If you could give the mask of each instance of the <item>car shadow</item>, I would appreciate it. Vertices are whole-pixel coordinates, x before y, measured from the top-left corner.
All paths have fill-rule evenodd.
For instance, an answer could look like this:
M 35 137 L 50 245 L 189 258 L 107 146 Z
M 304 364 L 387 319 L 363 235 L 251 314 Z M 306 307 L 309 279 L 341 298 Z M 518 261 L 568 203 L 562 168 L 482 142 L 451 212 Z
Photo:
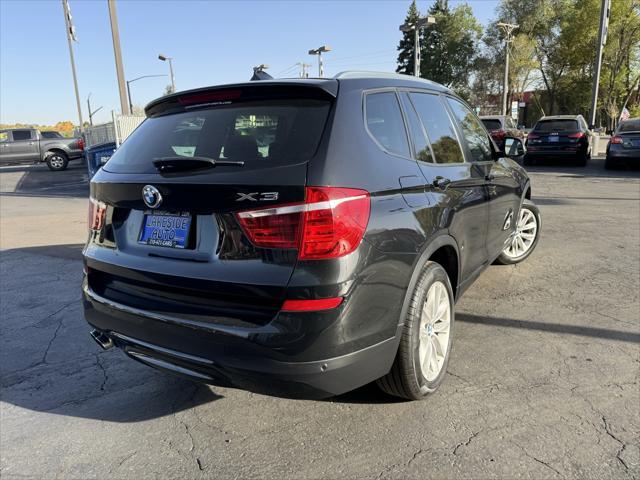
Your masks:
M 580 166 L 565 160 L 542 160 L 536 161 L 535 165 L 523 167 L 530 173 L 534 173 L 554 174 L 561 177 L 595 178 L 599 177 L 606 178 L 623 178 L 640 179 L 640 161 L 636 168 L 624 166 L 614 169 L 608 170 L 604 168 L 604 158 L 591 158 L 586 166 Z
M 15 184 L 8 188 L 4 187 L 1 196 L 46 197 L 85 198 L 89 196 L 89 178 L 85 160 L 72 160 L 65 171 L 50 171 L 46 165 L 41 164 L 0 167 L 0 175 L 7 176 L 16 176 L 22 174 Z
M 89 336 L 90 328 L 82 314 L 80 291 L 82 243 L 3 250 L 0 259 L 3 275 L 0 290 L 2 301 L 2 313 L 0 323 L 0 399 L 6 404 L 39 412 L 117 422 L 139 422 L 165 416 L 222 398 L 211 387 L 162 373 L 131 360 L 119 349 L 102 350 Z M 50 283 L 55 284 L 55 289 L 42 288 Z

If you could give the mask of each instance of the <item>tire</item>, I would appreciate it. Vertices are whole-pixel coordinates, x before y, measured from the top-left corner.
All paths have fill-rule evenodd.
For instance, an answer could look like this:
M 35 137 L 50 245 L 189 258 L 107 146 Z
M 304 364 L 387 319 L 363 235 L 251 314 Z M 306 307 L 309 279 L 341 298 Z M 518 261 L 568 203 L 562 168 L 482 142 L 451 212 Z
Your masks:
M 53 171 L 61 171 L 66 169 L 69 161 L 67 155 L 62 152 L 56 152 L 52 152 L 47 155 L 45 160 L 49 169 Z
M 429 261 L 423 267 L 411 297 L 409 307 L 403 323 L 399 348 L 391 370 L 388 374 L 377 380 L 378 386 L 388 394 L 411 400 L 421 400 L 437 389 L 445 377 L 451 350 L 454 321 L 454 300 L 453 291 L 446 271 L 437 263 Z M 430 364 L 423 367 L 427 360 L 428 351 L 435 351 L 435 367 L 430 369 Z M 443 345 L 447 348 L 442 352 Z M 432 305 L 436 310 L 430 310 Z M 421 358 L 425 359 L 421 365 Z
M 519 237 L 521 242 L 519 244 L 515 235 L 496 260 L 495 263 L 503 265 L 511 265 L 519 263 L 523 261 L 533 252 L 537 245 L 539 239 L 541 228 L 541 219 L 538 207 L 531 201 L 525 200 L 518 214 L 518 222 L 516 230 L 516 234 L 520 233 Z M 535 222 L 535 229 L 533 232 L 533 239 L 524 238 L 522 235 L 531 234 L 530 219 Z M 527 246 L 522 253 L 520 250 L 520 245 Z M 531 239 L 531 243 L 526 243 Z M 525 226 L 530 228 L 521 228 Z M 529 214 L 533 215 L 530 218 Z
M 613 160 L 608 157 L 605 159 L 604 168 L 607 170 L 611 170 L 616 168 L 616 165 Z
M 584 167 L 587 165 L 590 156 L 586 151 L 584 154 L 578 157 L 576 162 L 577 166 Z

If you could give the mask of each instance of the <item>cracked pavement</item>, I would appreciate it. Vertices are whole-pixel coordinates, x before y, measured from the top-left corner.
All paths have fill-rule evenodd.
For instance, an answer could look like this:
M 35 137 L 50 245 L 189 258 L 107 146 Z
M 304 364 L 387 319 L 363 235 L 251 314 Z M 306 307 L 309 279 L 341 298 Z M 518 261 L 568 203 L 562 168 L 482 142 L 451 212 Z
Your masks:
M 81 245 L 85 238 L 86 186 L 81 164 L 52 174 L 43 167 L 0 168 L 0 477 L 5 478 L 376 478 L 640 478 L 640 173 L 628 171 L 604 172 L 601 160 L 592 160 L 588 168 L 531 167 L 534 199 L 542 211 L 542 236 L 536 252 L 523 264 L 513 267 L 491 266 L 458 302 L 453 351 L 447 379 L 438 392 L 422 402 L 403 402 L 387 396 L 371 386 L 325 401 L 285 400 L 232 389 L 204 386 L 162 374 L 129 359 L 116 349 L 101 351 L 89 337 L 80 307 Z

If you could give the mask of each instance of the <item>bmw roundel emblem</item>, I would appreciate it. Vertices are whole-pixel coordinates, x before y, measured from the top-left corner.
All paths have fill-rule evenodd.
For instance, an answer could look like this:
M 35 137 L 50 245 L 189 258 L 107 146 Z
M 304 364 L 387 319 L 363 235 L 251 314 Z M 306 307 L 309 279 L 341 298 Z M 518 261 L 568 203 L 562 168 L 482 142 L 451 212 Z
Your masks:
M 145 185 L 142 190 L 142 195 L 144 203 L 150 208 L 157 208 L 162 202 L 162 196 L 157 188 L 151 185 Z

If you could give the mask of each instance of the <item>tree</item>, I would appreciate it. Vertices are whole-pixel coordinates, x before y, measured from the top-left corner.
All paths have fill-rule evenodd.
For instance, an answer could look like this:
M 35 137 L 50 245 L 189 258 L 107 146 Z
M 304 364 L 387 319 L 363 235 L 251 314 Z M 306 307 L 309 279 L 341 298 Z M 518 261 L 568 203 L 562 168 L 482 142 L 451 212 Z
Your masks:
M 477 54 L 478 44 L 482 34 L 482 27 L 474 16 L 470 7 L 466 4 L 460 5 L 453 9 L 449 9 L 448 0 L 436 0 L 435 4 L 429 10 L 428 14 L 435 17 L 437 23 L 426 25 L 422 47 L 421 76 L 455 89 L 464 96 L 469 84 L 469 77 L 472 71 Z
M 413 75 L 414 71 L 414 57 L 415 47 L 414 34 L 413 30 L 408 32 L 403 32 L 402 37 L 398 45 L 397 50 L 399 51 L 398 56 L 396 72 L 409 75 Z M 416 0 L 413 0 L 410 6 L 405 20 L 405 24 L 417 23 L 419 17 L 419 12 L 416 4 Z M 424 36 L 423 31 L 419 32 L 420 37 Z M 420 42 L 422 46 L 422 37 Z

